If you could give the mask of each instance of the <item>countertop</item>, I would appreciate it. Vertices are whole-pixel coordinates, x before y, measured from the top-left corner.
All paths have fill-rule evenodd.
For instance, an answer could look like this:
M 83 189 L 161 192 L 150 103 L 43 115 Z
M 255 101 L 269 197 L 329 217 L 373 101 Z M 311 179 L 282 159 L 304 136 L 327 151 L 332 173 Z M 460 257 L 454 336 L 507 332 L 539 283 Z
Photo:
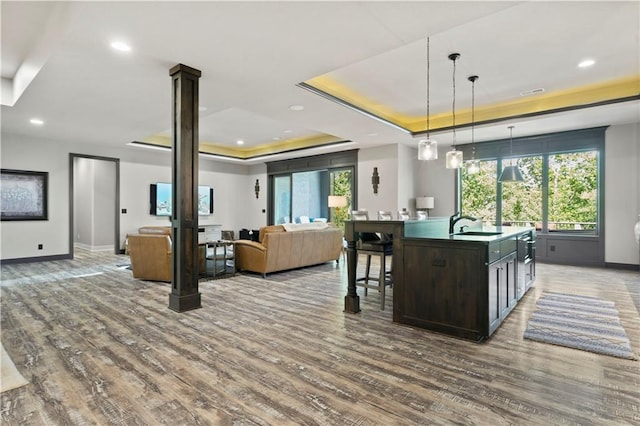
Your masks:
M 535 231 L 535 228 L 531 227 L 503 226 L 483 226 L 481 227 L 469 228 L 467 232 L 495 232 L 500 234 L 492 235 L 464 235 L 464 233 L 456 233 L 451 235 L 444 232 L 430 232 L 426 234 L 419 232 L 414 234 L 408 229 L 406 229 L 405 238 L 411 238 L 435 240 L 444 240 L 466 242 L 475 242 L 488 243 L 514 237 L 517 235 L 528 232 Z

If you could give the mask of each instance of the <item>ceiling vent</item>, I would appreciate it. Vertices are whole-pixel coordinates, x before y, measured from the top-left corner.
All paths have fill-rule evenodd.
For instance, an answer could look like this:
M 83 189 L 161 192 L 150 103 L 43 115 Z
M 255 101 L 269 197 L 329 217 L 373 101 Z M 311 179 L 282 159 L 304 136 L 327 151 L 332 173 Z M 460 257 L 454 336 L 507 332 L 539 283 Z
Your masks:
M 527 96 L 539 94 L 544 92 L 546 90 L 543 88 L 535 88 L 537 89 L 533 89 L 521 92 L 520 95 L 521 96 Z

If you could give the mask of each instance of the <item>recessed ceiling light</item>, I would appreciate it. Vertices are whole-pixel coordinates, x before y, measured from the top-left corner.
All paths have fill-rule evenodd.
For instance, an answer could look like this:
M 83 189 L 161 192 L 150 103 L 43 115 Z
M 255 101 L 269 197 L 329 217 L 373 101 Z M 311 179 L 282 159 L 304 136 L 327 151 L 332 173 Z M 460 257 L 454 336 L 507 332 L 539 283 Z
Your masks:
M 288 134 L 293 133 L 293 130 L 287 129 L 288 130 L 284 130 L 283 133 Z
M 273 136 L 272 140 L 276 141 L 280 140 L 280 137 L 276 137 L 278 136 L 274 137 Z
M 373 137 L 378 136 L 378 133 L 372 132 L 374 133 L 369 133 L 368 136 Z
M 30 118 L 30 123 L 34 125 L 43 125 L 44 123 L 44 121 L 40 119 L 36 118 L 32 118 L 31 120 Z
M 578 67 L 582 68 L 586 68 L 594 65 L 595 64 L 595 60 L 591 59 L 584 59 L 586 60 L 582 60 L 578 65 Z
M 115 41 L 111 43 L 111 47 L 116 50 L 123 52 L 127 52 L 131 51 L 131 47 L 127 43 L 120 41 Z
M 238 140 L 236 141 L 237 145 L 244 145 L 244 141 L 242 140 Z
M 304 106 L 300 105 L 293 105 L 289 106 L 289 109 L 293 111 L 299 111 L 304 110 Z
M 199 107 L 199 112 L 203 112 L 207 110 L 209 108 L 202 106 Z

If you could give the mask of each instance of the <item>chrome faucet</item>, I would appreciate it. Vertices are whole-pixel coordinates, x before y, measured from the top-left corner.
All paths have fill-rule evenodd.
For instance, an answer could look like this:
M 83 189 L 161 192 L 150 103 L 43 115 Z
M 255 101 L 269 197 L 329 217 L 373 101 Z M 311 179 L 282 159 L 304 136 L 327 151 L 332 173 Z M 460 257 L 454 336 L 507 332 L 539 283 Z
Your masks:
M 455 225 L 459 220 L 465 219 L 473 221 L 477 221 L 477 218 L 469 216 L 462 216 L 460 212 L 456 212 L 455 214 L 450 217 L 449 224 L 449 234 L 453 234 Z M 464 226 L 461 227 L 461 233 L 463 230 Z

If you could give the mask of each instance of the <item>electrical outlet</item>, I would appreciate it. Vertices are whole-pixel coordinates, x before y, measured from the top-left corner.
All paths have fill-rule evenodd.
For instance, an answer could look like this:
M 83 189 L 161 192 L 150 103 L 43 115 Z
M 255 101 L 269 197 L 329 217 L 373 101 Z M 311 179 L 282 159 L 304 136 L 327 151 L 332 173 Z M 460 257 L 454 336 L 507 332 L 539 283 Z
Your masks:
M 555 245 L 550 245 L 549 249 L 550 249 L 551 252 L 555 252 Z
M 38 250 L 42 250 L 43 248 L 43 244 L 38 244 Z

